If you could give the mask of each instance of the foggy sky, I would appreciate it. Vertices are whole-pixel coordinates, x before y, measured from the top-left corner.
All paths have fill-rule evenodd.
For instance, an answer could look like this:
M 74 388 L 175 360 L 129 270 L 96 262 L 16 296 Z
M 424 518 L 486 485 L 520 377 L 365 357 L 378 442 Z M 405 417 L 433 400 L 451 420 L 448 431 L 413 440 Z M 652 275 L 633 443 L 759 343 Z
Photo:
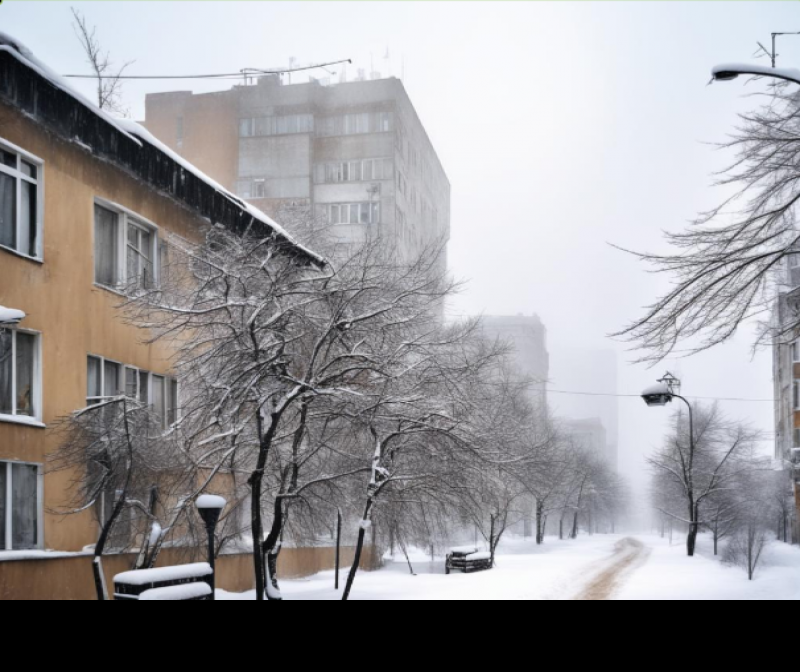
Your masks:
M 753 105 L 743 94 L 763 89 L 763 84 L 708 84 L 711 66 L 721 62 L 752 60 L 757 40 L 767 42 L 772 31 L 800 30 L 800 12 L 794 3 L 761 2 L 665 3 L 475 3 L 343 3 L 76 2 L 118 62 L 134 61 L 130 74 L 188 74 L 286 66 L 291 56 L 304 63 L 353 58 L 357 67 L 401 75 L 453 185 L 451 267 L 456 276 L 470 281 L 467 290 L 451 304 L 451 314 L 539 314 L 548 327 L 551 351 L 564 347 L 615 348 L 620 354 L 619 393 L 636 394 L 669 368 L 684 378 L 686 395 L 772 399 L 770 353 L 750 356 L 751 333 L 741 334 L 734 343 L 703 355 L 650 369 L 626 365 L 632 356 L 605 337 L 628 323 L 667 286 L 666 279 L 652 276 L 634 259 L 610 247 L 609 243 L 650 251 L 664 250 L 660 231 L 679 229 L 700 210 L 716 205 L 723 194 L 710 188 L 712 172 L 724 167 L 726 157 L 708 144 L 724 139 L 736 121 L 735 114 Z M 21 39 L 42 59 L 62 73 L 88 71 L 70 25 L 69 3 L 8 1 L 0 7 L 0 29 Z M 620 398 L 621 466 L 639 486 L 645 481 L 644 455 L 661 441 L 669 411 L 647 409 L 639 399 Z M 124 92 L 133 117 L 142 119 L 145 93 L 181 89 L 207 91 L 223 88 L 219 83 L 178 81 L 128 84 Z M 771 403 L 722 403 L 727 414 L 748 419 L 771 435 L 774 429 Z M 782 66 L 800 66 L 800 38 L 785 38 L 780 49 Z M 605 381 L 585 379 L 582 391 L 605 392 Z M 91 83 L 80 87 L 91 96 Z

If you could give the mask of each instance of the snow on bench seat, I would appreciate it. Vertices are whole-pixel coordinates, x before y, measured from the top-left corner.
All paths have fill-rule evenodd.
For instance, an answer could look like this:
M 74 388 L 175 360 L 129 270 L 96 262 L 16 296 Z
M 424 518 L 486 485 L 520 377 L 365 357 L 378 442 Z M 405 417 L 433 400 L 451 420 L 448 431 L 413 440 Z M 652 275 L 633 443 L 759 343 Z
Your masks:
M 491 553 L 486 552 L 484 553 L 474 553 L 467 556 L 466 559 L 468 561 L 484 561 L 491 560 Z
M 211 587 L 206 583 L 195 583 L 148 590 L 141 594 L 138 601 L 187 601 L 200 600 L 212 595 Z
M 466 546 L 464 547 L 460 547 L 452 548 L 450 552 L 453 554 L 462 555 L 468 555 L 473 554 L 478 552 L 478 548 L 474 546 Z
M 212 574 L 211 566 L 207 563 L 190 564 L 144 570 L 136 570 L 120 574 L 114 577 L 114 583 L 136 586 L 142 586 L 188 579 L 199 579 Z

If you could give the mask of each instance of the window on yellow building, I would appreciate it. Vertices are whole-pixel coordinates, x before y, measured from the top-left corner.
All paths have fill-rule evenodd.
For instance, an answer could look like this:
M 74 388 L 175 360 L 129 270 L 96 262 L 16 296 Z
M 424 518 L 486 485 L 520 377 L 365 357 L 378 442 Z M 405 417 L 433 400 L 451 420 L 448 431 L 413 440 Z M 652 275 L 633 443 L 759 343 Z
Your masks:
M 0 141 L 0 246 L 25 256 L 40 259 L 42 255 L 42 215 L 41 186 L 43 166 L 41 161 L 10 144 Z
M 42 506 L 40 481 L 42 476 L 42 470 L 40 465 L 11 462 L 0 462 L 0 550 L 11 551 L 37 549 L 40 545 L 41 517 Z
M 95 282 L 99 285 L 113 289 L 148 289 L 156 286 L 158 278 L 158 238 L 156 228 L 144 220 L 121 209 L 97 203 L 95 207 Z
M 155 414 L 160 420 L 164 431 L 170 428 L 179 418 L 179 386 L 177 381 L 171 377 L 154 374 L 147 371 L 95 356 L 89 356 L 87 360 L 87 406 L 95 405 L 107 399 L 124 395 L 128 398 L 150 406 Z
M 0 420 L 40 419 L 40 408 L 39 335 L 13 329 L 0 329 Z

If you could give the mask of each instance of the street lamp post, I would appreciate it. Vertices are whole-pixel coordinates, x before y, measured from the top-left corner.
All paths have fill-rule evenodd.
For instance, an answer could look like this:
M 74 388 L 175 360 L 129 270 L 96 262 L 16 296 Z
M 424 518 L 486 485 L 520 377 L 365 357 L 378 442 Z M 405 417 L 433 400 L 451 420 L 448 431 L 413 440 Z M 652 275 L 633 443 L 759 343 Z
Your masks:
M 645 402 L 649 407 L 664 407 L 675 399 L 679 399 L 685 403 L 689 412 L 689 447 L 690 453 L 687 467 L 691 484 L 696 449 L 694 425 L 693 407 L 689 401 L 678 393 L 681 387 L 681 381 L 668 371 L 665 376 L 658 381 L 658 385 L 647 389 L 641 394 Z M 690 493 L 692 511 L 691 516 L 692 520 L 690 538 L 696 540 L 696 535 L 699 530 L 699 526 L 693 492 Z M 688 550 L 690 556 L 694 555 L 694 542 L 690 542 Z
M 196 505 L 199 513 L 205 524 L 208 538 L 208 552 L 209 564 L 212 570 L 211 586 L 212 592 L 212 600 L 215 600 L 216 578 L 215 569 L 216 563 L 215 558 L 216 554 L 215 549 L 215 531 L 223 510 L 228 502 L 222 497 L 211 495 L 203 495 L 197 499 Z
M 695 451 L 694 438 L 694 427 L 693 408 L 690 402 L 678 393 L 681 386 L 680 380 L 668 372 L 664 378 L 660 379 L 657 386 L 650 388 L 641 394 L 646 404 L 650 407 L 664 407 L 674 399 L 681 399 L 687 406 L 689 411 L 690 429 L 690 450 L 693 457 Z

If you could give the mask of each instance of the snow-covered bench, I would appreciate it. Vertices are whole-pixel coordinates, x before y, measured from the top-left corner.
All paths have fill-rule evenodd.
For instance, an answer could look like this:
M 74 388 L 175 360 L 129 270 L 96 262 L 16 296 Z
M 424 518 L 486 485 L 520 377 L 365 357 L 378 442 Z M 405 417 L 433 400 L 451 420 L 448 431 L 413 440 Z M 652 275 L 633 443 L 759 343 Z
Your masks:
M 153 589 L 146 591 L 139 596 L 139 601 L 209 601 L 212 595 L 212 591 L 211 586 L 204 582 Z
M 130 571 L 118 575 L 114 578 L 115 590 L 115 601 L 212 601 L 213 570 L 208 563 L 196 563 L 155 569 Z
M 446 574 L 448 575 L 453 571 L 461 571 L 467 574 L 472 572 L 489 570 L 493 568 L 491 553 L 480 552 L 476 547 L 461 547 L 452 549 L 447 557 L 446 568 Z

